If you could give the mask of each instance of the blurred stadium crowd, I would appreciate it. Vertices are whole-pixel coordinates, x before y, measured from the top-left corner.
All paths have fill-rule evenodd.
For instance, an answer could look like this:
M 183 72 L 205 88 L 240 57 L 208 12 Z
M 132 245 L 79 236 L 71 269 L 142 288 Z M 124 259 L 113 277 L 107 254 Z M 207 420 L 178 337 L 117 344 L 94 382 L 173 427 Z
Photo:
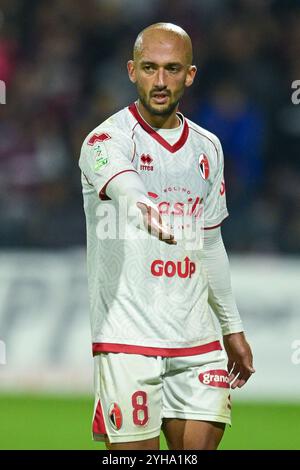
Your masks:
M 300 107 L 291 103 L 292 81 L 300 79 L 300 1 L 287 0 L 53 0 L 0 0 L 0 79 L 5 82 L 7 90 L 6 104 L 0 106 L 0 248 L 25 247 L 54 248 L 85 244 L 85 224 L 83 215 L 79 169 L 77 165 L 81 144 L 87 133 L 107 117 L 136 98 L 135 89 L 127 78 L 126 63 L 131 56 L 132 45 L 138 32 L 149 24 L 159 21 L 173 22 L 185 28 L 192 38 L 194 46 L 194 62 L 199 67 L 196 83 L 188 90 L 181 104 L 181 110 L 200 125 L 217 134 L 223 144 L 228 207 L 231 216 L 224 225 L 223 232 L 227 247 L 232 251 L 245 253 L 264 252 L 293 254 L 300 252 L 300 222 L 299 211 L 300 189 Z

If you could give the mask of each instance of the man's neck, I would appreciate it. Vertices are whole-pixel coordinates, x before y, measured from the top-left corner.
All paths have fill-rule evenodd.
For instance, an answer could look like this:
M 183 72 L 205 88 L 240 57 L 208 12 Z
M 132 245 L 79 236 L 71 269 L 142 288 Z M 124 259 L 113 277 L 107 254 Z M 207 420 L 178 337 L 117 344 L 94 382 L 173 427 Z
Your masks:
M 143 118 L 151 127 L 165 129 L 170 129 L 174 128 L 179 127 L 180 121 L 176 113 L 177 111 L 177 107 L 171 114 L 166 116 L 154 115 L 149 112 L 143 105 L 139 99 L 137 103 L 137 108 L 139 112 Z

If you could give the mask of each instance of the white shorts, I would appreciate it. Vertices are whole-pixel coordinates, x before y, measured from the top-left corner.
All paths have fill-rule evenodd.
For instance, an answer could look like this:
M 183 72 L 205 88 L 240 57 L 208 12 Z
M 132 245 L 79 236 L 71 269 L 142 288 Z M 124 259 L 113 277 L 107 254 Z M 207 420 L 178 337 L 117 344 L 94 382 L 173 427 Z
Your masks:
M 214 351 L 208 353 L 194 356 L 169 358 L 157 356 L 149 356 L 119 353 L 102 353 L 94 357 L 95 365 L 95 403 L 93 423 L 93 436 L 95 440 L 104 440 L 106 435 L 111 443 L 139 441 L 159 436 L 163 418 L 173 418 L 219 422 L 231 424 L 230 415 L 230 390 L 226 366 L 227 362 L 223 351 Z

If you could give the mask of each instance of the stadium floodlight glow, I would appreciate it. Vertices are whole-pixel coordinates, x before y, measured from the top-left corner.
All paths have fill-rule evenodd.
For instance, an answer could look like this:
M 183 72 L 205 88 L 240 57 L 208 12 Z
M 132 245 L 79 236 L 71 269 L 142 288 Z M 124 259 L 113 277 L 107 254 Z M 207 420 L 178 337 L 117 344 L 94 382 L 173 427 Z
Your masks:
M 6 85 L 4 81 L 0 80 L 0 104 L 6 104 Z

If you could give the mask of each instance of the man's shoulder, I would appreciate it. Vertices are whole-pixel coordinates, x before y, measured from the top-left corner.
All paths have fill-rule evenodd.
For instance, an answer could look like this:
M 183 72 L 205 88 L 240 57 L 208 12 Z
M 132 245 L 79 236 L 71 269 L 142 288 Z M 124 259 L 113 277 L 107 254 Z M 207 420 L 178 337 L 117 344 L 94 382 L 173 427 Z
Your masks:
M 219 148 L 220 144 L 220 141 L 218 137 L 214 134 L 208 130 L 202 127 L 189 119 L 185 118 L 187 122 L 189 128 L 194 134 L 199 136 L 199 139 L 204 139 L 210 141 L 215 147 Z
M 92 146 L 96 143 L 106 142 L 113 141 L 110 143 L 124 141 L 131 139 L 132 122 L 131 115 L 127 107 L 120 110 L 108 118 L 88 133 L 83 142 L 83 146 L 87 145 Z

